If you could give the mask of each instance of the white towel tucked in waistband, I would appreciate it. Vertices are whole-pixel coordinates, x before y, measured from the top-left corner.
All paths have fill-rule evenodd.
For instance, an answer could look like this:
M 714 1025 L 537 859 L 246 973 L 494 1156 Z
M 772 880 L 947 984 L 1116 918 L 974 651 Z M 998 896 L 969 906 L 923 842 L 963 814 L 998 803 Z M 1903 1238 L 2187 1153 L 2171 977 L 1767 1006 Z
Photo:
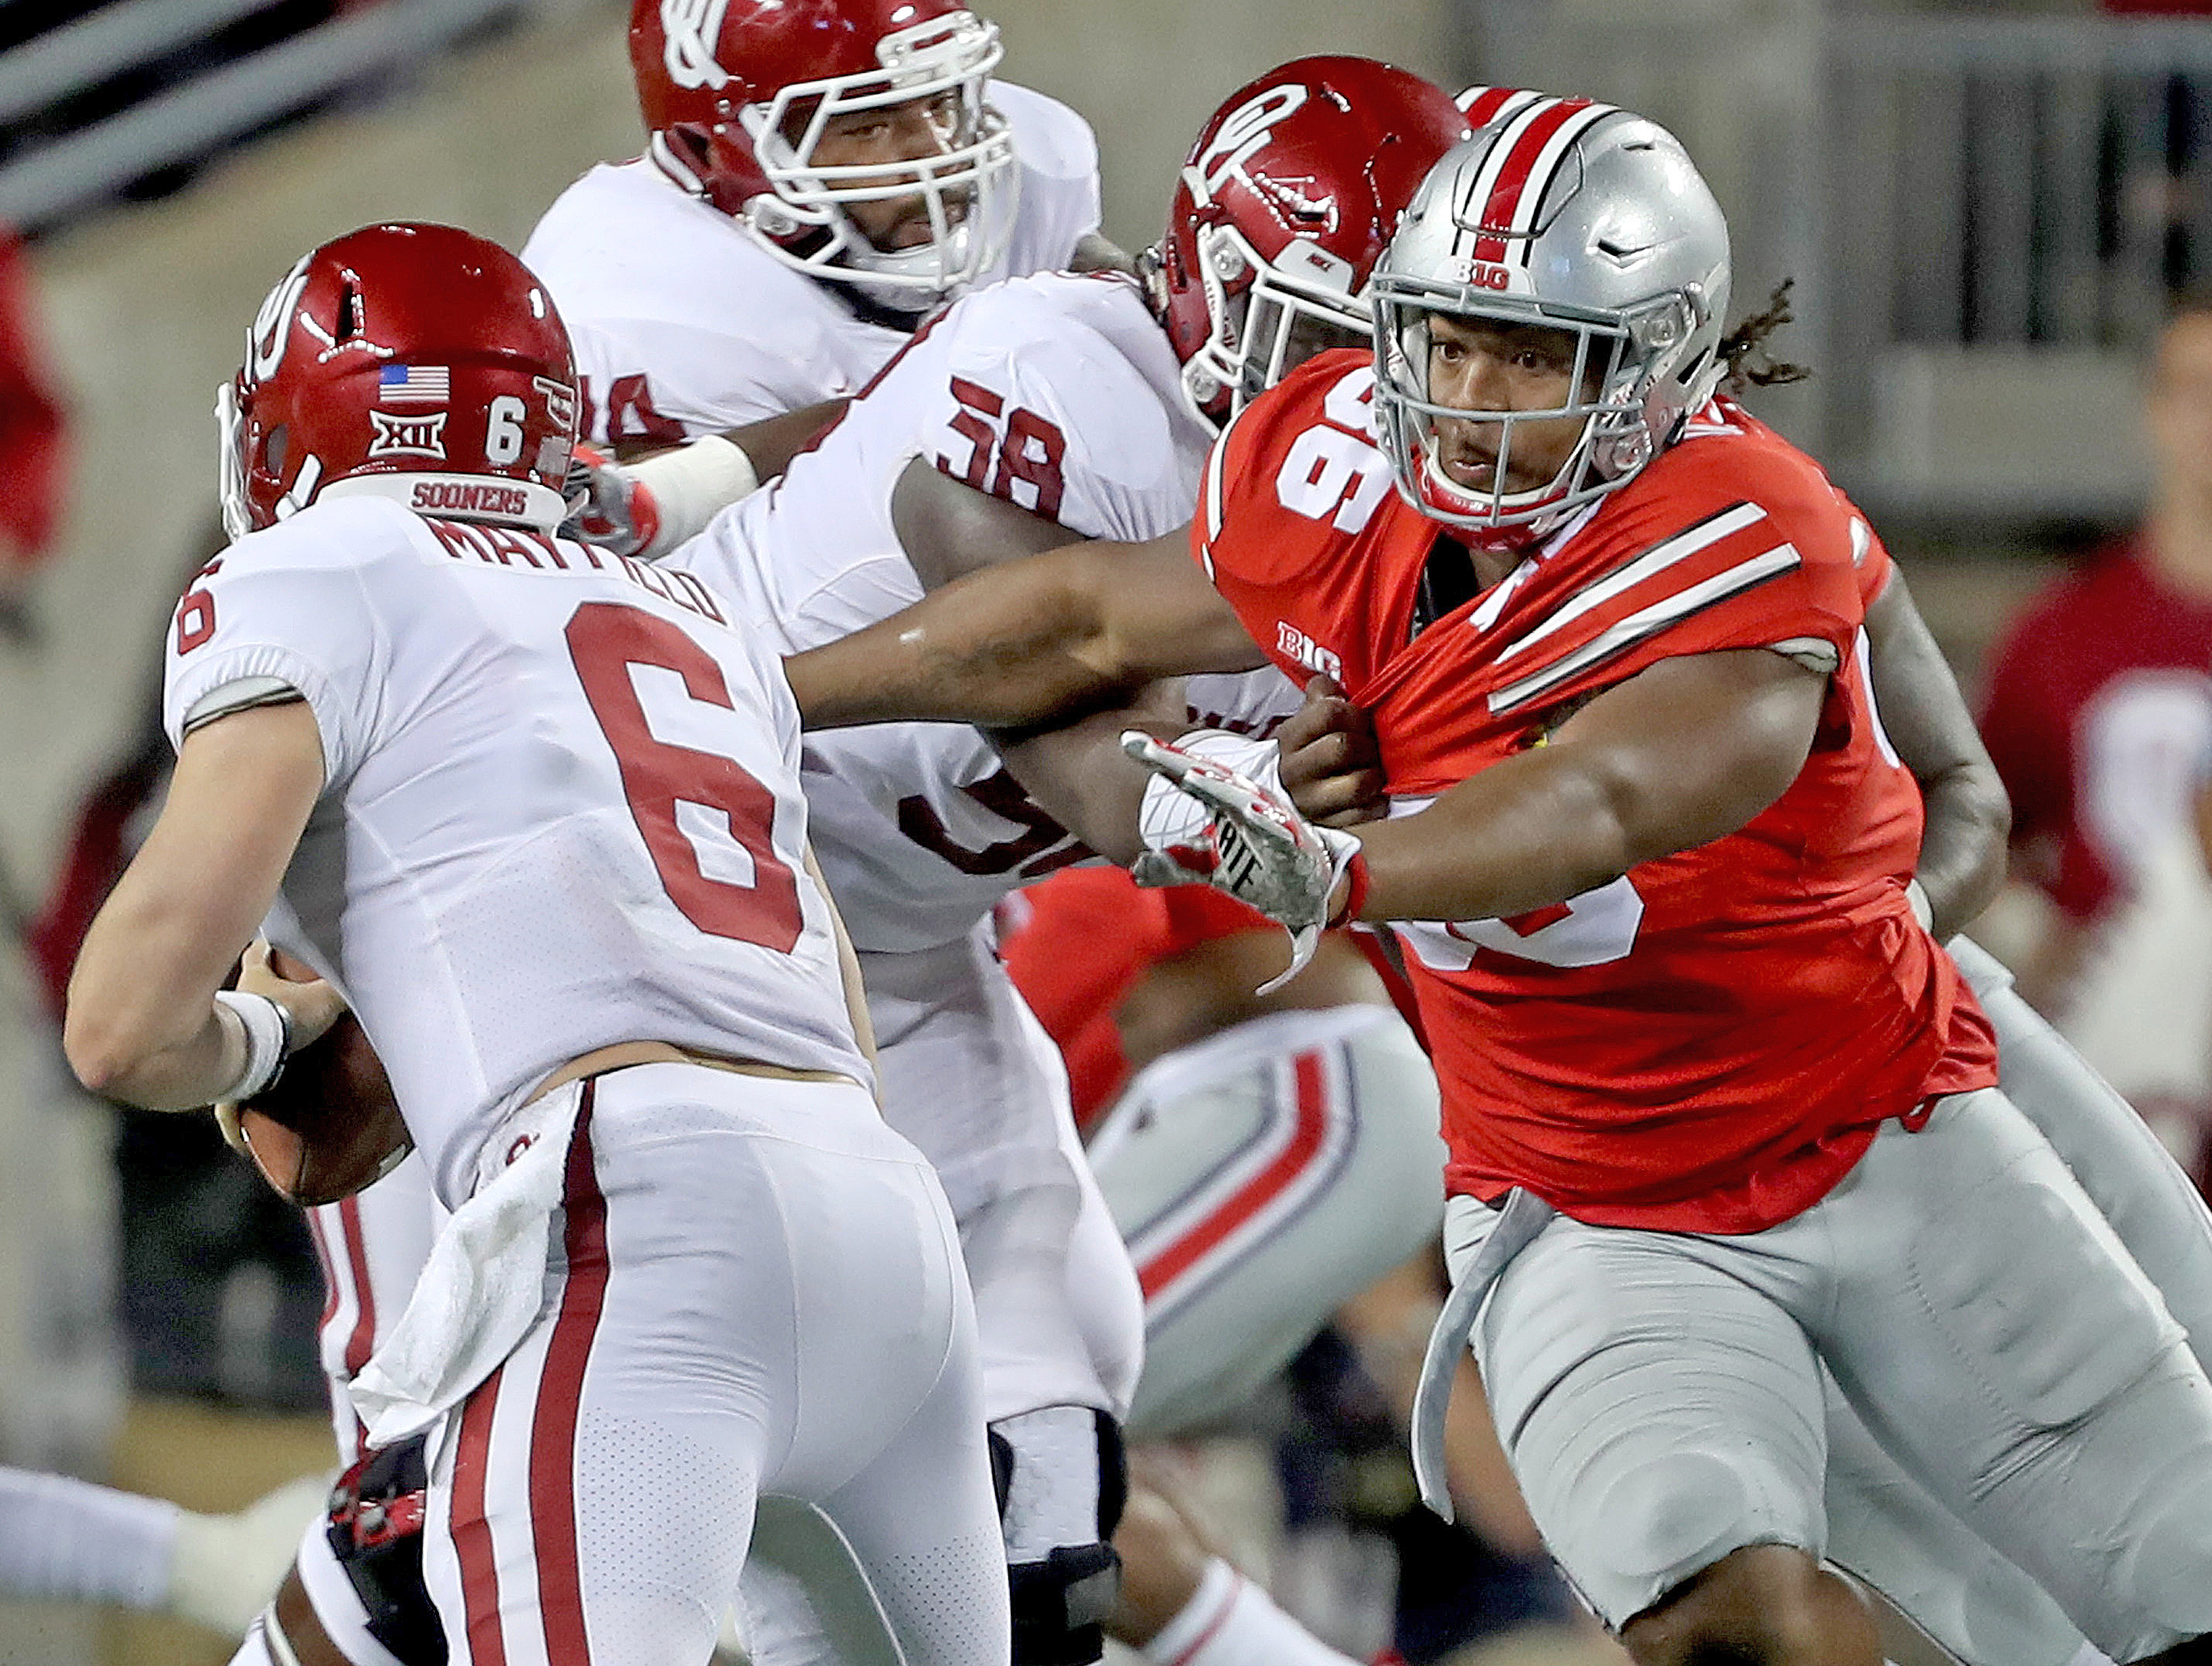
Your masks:
M 560 1269 L 552 1251 L 552 1217 L 562 1201 L 566 1159 L 584 1085 L 564 1086 L 502 1121 L 479 1160 L 477 1189 L 441 1229 L 409 1304 L 385 1340 L 348 1387 L 370 1447 L 384 1447 L 427 1428 L 492 1373 L 527 1334 L 557 1292 Z

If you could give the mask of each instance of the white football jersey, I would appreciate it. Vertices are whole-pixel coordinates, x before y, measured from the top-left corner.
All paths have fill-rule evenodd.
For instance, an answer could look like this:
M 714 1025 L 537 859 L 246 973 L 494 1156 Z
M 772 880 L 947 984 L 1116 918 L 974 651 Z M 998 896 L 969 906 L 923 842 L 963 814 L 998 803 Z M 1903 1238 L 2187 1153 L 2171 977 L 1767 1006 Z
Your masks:
M 1089 536 L 1138 542 L 1187 523 L 1213 433 L 1182 401 L 1173 350 L 1131 279 L 1048 273 L 1016 280 L 966 296 L 933 322 L 816 447 L 797 457 L 781 480 L 726 511 L 664 564 L 696 573 L 787 654 L 820 645 L 891 615 L 924 594 L 894 530 L 890 500 L 900 476 L 915 457 Z M 966 725 L 898 724 L 810 733 L 801 757 L 817 854 L 856 945 L 884 952 L 931 947 L 964 934 L 1008 891 L 1091 854 L 1021 791 L 983 737 Z M 1203 722 L 1256 730 L 1297 707 L 1297 691 L 1273 670 L 1202 682 Z
M 281 889 L 299 941 L 281 942 L 337 984 L 386 1065 L 404 1114 L 449 1207 L 466 1197 L 481 1142 L 516 1097 L 562 1063 L 603 1045 L 643 1039 L 870 1080 L 849 1026 L 827 903 L 805 871 L 807 812 L 796 780 L 798 716 L 777 658 L 696 580 L 532 532 L 422 518 L 384 497 L 341 495 L 342 482 L 305 512 L 237 542 L 202 571 L 180 607 L 166 655 L 165 721 L 175 742 L 195 710 L 222 710 L 226 690 L 275 679 L 306 697 L 322 740 L 326 783 Z
M 582 431 L 586 438 L 673 439 L 724 430 L 860 391 L 911 336 L 864 315 L 846 285 L 810 277 L 770 256 L 739 223 L 682 189 L 648 158 L 593 167 L 550 207 L 521 252 L 523 260 L 546 284 L 569 330 L 585 393 Z M 1082 237 L 1097 227 L 1100 209 L 1096 140 L 1086 121 L 1066 105 L 1012 83 L 993 82 L 988 97 L 1011 125 L 1020 168 L 1018 213 L 1009 248 L 981 282 L 1066 267 Z

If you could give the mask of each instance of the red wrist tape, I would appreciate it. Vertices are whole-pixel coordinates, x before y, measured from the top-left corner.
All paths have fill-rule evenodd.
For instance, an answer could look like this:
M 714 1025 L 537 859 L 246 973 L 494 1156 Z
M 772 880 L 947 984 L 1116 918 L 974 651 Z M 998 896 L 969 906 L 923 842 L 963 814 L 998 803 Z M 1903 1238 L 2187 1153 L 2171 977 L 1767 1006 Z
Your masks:
M 1370 889 L 1370 877 L 1364 852 L 1354 852 L 1346 869 L 1349 884 L 1344 906 L 1333 915 L 1328 923 L 1331 927 L 1340 926 L 1359 917 Z

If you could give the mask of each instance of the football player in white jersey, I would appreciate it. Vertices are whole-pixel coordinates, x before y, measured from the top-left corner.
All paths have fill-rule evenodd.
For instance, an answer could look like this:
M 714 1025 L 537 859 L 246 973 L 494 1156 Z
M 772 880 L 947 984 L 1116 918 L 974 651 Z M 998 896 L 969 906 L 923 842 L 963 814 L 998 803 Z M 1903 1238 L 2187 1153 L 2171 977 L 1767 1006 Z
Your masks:
M 550 207 L 522 251 L 569 318 L 585 391 L 583 434 L 610 445 L 671 444 L 855 394 L 903 344 L 924 314 L 956 293 L 1009 276 L 1120 260 L 1098 233 L 1097 143 L 1084 118 L 1059 101 L 990 76 L 1002 57 L 996 28 L 951 0 L 635 0 L 629 41 L 649 147 L 640 159 L 593 168 Z
M 653 1663 L 707 1657 L 764 1498 L 815 1519 L 865 1579 L 868 1603 L 840 1610 L 908 1663 L 1003 1660 L 1009 1623 L 972 1326 L 951 1218 L 927 1164 L 880 1120 L 848 956 L 807 850 L 795 709 L 773 657 L 703 585 L 553 537 L 577 410 L 567 337 L 541 285 L 509 254 L 449 227 L 377 226 L 304 257 L 264 303 L 227 403 L 227 514 L 242 536 L 186 592 L 168 648 L 165 712 L 180 759 L 163 815 L 88 935 L 71 984 L 64 1047 L 88 1087 L 156 1109 L 250 1100 L 349 1006 L 383 1061 L 414 1142 L 451 1216 L 406 1312 L 352 1385 L 374 1446 L 428 1431 L 424 1566 L 453 1660 Z M 265 917 L 288 950 L 331 981 L 285 983 L 254 948 L 234 991 L 219 986 Z M 291 1657 L 264 1628 L 240 1659 Z
M 781 482 L 723 513 L 665 564 L 702 576 L 792 653 L 844 635 L 910 602 L 939 575 L 918 573 L 901 511 L 942 488 L 1013 516 L 1033 538 L 1146 536 L 1187 519 L 1217 420 L 1304 353 L 1364 330 L 1358 292 L 1404 199 L 1465 126 L 1441 90 L 1390 66 L 1340 57 L 1288 64 L 1228 99 L 1199 136 L 1148 284 L 1116 275 L 1037 275 L 980 289 L 939 315 Z M 983 736 L 965 727 L 896 725 L 817 736 L 802 760 L 817 851 L 859 950 L 883 1055 L 887 1117 L 937 1161 L 972 1250 L 1005 1236 L 998 1220 L 1038 1221 L 1023 1235 L 1041 1249 L 1053 1200 L 1092 1185 L 1070 1136 L 1059 1066 L 978 933 L 1006 891 L 1090 854 L 1023 794 Z M 1329 1076 L 1326 1138 L 1290 1141 L 1291 1172 L 1200 1139 L 1187 1147 L 1201 1172 L 1124 1178 L 1144 1224 L 1193 1249 L 1182 1275 L 1149 1293 L 1148 1318 L 1169 1320 L 1176 1404 L 1222 1406 L 1265 1351 L 1279 1361 L 1342 1300 L 1420 1246 L 1441 1218 L 1403 1200 L 1435 1192 L 1433 1079 L 1395 1015 L 1364 1007 L 1313 1021 L 1343 1043 L 1343 1077 Z M 1023 1325 L 1046 1311 L 1040 1274 L 1086 1298 L 1082 1228 L 1066 1261 L 971 1259 L 996 1427 L 1065 1392 Z M 1273 672 L 1176 690 L 1170 733 L 1204 718 L 1258 730 L 1297 706 L 1297 691 Z M 1319 1233 L 1305 1281 L 1260 1278 L 1285 1232 Z M 1014 1543 L 1018 1647 L 1039 1560 Z M 1091 1566 L 1068 1520 L 1045 1540 L 1071 1566 Z M 1025 1456 L 1017 1438 L 1012 1481 L 1018 1506 Z M 1281 1179 L 1264 1197 L 1233 1181 Z M 1119 1413 L 1127 1388 L 1101 1374 Z

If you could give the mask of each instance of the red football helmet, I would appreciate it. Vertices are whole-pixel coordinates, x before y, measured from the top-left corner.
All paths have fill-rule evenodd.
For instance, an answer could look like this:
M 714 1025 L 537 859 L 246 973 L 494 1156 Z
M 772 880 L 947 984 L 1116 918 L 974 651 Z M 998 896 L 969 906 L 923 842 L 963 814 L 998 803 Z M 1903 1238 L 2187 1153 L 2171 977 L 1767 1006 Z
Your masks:
M 1012 233 L 1019 181 L 1011 133 L 984 99 L 986 82 L 1002 56 L 997 29 L 952 0 L 633 0 L 629 51 L 652 157 L 676 180 L 749 227 L 772 254 L 811 276 L 854 283 L 881 302 L 918 312 L 981 275 L 1003 253 Z M 927 112 L 937 153 L 890 163 L 819 165 L 815 153 L 833 117 L 921 102 Z M 930 216 L 930 241 L 896 251 L 878 249 L 845 212 L 845 205 L 920 197 Z
M 550 529 L 562 518 L 562 486 L 576 431 L 577 385 L 568 337 L 545 289 L 513 254 L 474 233 L 443 225 L 398 223 L 366 227 L 306 254 L 267 296 L 250 328 L 241 371 L 218 391 L 224 524 L 234 539 L 286 518 L 320 497 L 358 493 L 392 496 L 423 512 Z
M 1165 239 L 1143 258 L 1193 406 L 1210 420 L 1223 420 L 1316 348 L 1369 339 L 1368 280 L 1406 205 L 1433 164 L 1472 130 L 1449 94 L 1424 79 L 1383 63 L 1352 56 L 1315 56 L 1289 62 L 1233 94 L 1205 124 L 1180 174 Z

